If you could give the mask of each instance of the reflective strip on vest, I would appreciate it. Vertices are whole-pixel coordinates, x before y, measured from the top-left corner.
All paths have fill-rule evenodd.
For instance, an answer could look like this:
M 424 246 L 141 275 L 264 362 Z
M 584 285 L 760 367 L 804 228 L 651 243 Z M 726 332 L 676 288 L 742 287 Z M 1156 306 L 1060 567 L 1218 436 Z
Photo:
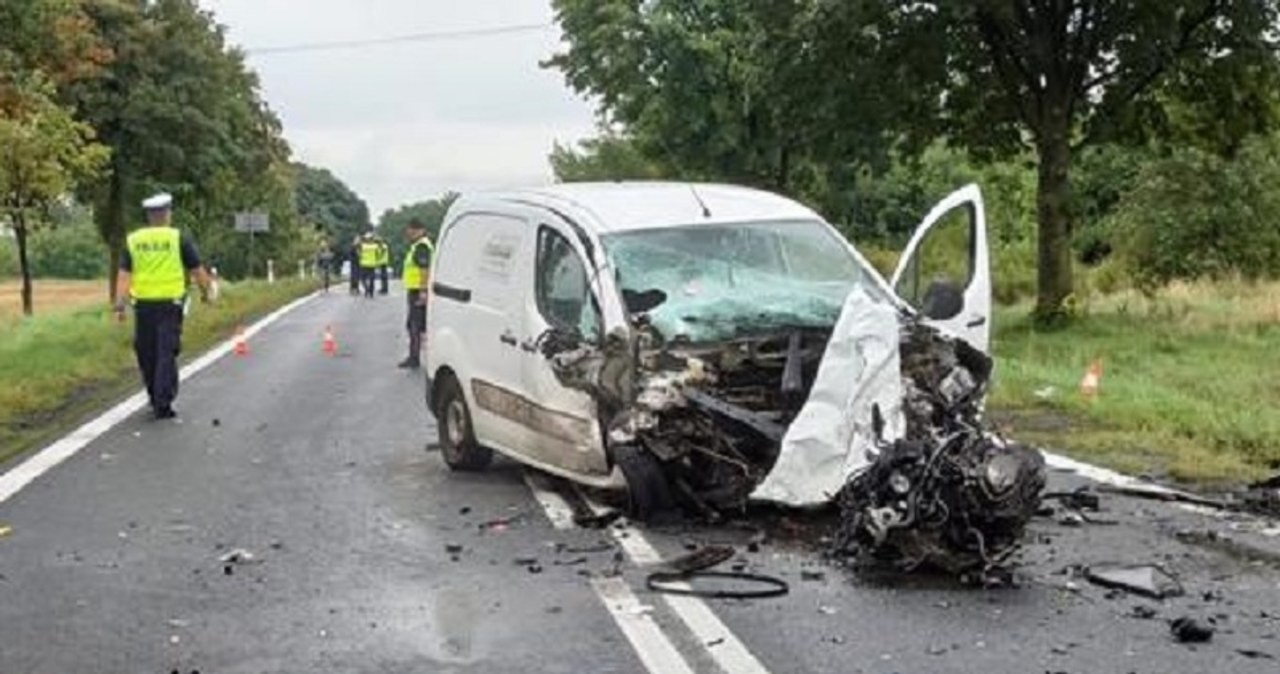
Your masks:
M 361 267 L 370 268 L 377 267 L 380 254 L 378 243 L 371 241 L 365 241 L 360 244 L 359 253 L 359 263 Z
M 136 231 L 127 237 L 127 244 L 132 264 L 131 296 L 136 300 L 153 301 L 182 299 L 186 292 L 186 272 L 181 255 L 181 233 L 172 227 L 147 227 Z
M 434 246 L 426 236 L 411 244 L 404 258 L 402 270 L 402 276 L 405 288 L 411 290 L 422 289 L 424 269 L 418 266 L 414 261 L 415 253 L 419 246 L 426 246 L 434 258 Z

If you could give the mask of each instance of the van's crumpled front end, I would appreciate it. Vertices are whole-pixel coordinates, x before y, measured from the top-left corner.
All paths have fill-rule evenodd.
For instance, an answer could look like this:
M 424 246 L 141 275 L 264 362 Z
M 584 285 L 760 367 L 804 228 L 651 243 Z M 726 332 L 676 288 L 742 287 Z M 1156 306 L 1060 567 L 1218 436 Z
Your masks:
M 551 335 L 541 344 L 562 384 L 592 394 L 613 456 L 642 457 L 651 465 L 642 474 L 663 480 L 660 492 L 683 509 L 715 519 L 756 499 L 800 508 L 839 502 L 843 515 L 837 553 L 894 559 L 908 566 L 930 561 L 951 570 L 996 563 L 1010 549 L 1037 507 L 1045 473 L 1039 453 L 1004 444 L 983 428 L 979 415 L 992 368 L 989 358 L 963 341 L 945 336 L 902 309 L 854 258 L 824 254 L 813 229 L 790 223 L 631 234 L 605 242 L 630 318 L 629 329 L 606 333 L 600 346 L 584 345 L 577 335 Z

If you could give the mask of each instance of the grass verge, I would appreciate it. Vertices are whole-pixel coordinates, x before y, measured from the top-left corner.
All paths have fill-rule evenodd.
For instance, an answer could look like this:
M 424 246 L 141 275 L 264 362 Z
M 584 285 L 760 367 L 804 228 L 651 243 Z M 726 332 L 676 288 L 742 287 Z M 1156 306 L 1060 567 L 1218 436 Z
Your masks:
M 1177 284 L 1150 298 L 1129 291 L 1090 302 L 1082 319 L 1061 331 L 1044 333 L 1032 330 L 1027 306 L 998 311 L 995 347 L 999 367 L 991 402 L 992 415 L 1013 436 L 1132 474 L 1147 474 L 1195 483 L 1237 483 L 1273 473 L 1280 465 L 1280 398 L 1280 284 L 1228 283 Z M 1077 389 L 1088 364 L 1100 358 L 1105 366 L 1099 396 L 1090 402 Z
M 132 323 L 117 324 L 104 301 L 96 307 L 41 313 L 32 318 L 0 321 L 0 463 L 50 439 L 83 420 L 106 403 L 140 387 L 132 347 Z M 184 326 L 183 347 L 185 361 L 229 337 L 237 325 L 248 323 L 315 289 L 314 282 L 288 280 L 269 285 L 261 281 L 222 285 L 222 296 L 216 305 L 197 305 Z

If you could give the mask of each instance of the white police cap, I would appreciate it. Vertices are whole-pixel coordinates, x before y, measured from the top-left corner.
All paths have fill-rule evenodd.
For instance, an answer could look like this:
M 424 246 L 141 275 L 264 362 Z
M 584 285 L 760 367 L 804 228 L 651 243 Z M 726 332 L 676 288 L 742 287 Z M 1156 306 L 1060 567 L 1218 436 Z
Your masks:
M 167 209 L 171 207 L 173 200 L 172 195 L 167 193 L 161 193 L 148 198 L 143 201 L 142 205 L 145 210 L 158 210 Z

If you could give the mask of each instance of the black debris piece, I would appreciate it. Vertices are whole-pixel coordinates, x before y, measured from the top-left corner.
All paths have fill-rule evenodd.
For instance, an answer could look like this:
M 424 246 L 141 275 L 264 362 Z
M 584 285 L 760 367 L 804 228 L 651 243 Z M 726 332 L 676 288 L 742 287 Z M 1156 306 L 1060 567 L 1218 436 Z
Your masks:
M 539 564 L 535 563 L 530 565 L 526 567 L 529 573 L 534 574 L 539 574 L 543 572 L 543 567 Z
M 1155 565 L 1097 565 L 1086 569 L 1085 576 L 1090 582 L 1103 587 L 1122 590 L 1157 599 L 1180 596 L 1184 593 L 1184 589 L 1177 579 L 1163 569 Z
M 212 422 L 212 426 L 217 427 L 221 426 L 221 422 L 219 418 L 213 418 L 211 424 Z
M 468 506 L 464 506 L 459 509 L 459 514 L 464 516 L 470 514 L 472 509 Z
M 445 545 L 445 549 L 446 553 L 452 555 L 456 555 L 462 553 L 464 549 L 463 545 L 455 543 L 449 543 Z
M 825 580 L 825 574 L 823 571 L 811 570 L 801 570 L 800 576 L 802 581 L 821 581 Z
M 1158 616 L 1158 611 L 1152 607 L 1144 605 L 1138 605 L 1131 608 L 1130 616 L 1135 618 L 1147 620 L 1153 619 Z
M 1204 643 L 1211 640 L 1215 632 L 1214 628 L 1188 616 L 1184 616 L 1171 621 L 1170 626 L 1172 634 L 1177 641 L 1183 643 Z
M 539 562 L 538 558 L 534 557 L 518 557 L 514 559 L 515 565 L 520 566 L 529 566 L 538 564 Z
M 554 561 L 554 565 L 559 566 L 574 566 L 584 564 L 588 562 L 588 557 L 578 557 L 570 560 L 558 560 Z
M 683 556 L 664 562 L 662 571 L 682 574 L 686 574 L 710 568 L 727 561 L 734 556 L 734 549 L 730 546 L 710 545 L 695 550 Z
M 1236 649 L 1238 654 L 1249 659 L 1256 659 L 1275 660 L 1274 656 L 1265 652 L 1252 649 Z

